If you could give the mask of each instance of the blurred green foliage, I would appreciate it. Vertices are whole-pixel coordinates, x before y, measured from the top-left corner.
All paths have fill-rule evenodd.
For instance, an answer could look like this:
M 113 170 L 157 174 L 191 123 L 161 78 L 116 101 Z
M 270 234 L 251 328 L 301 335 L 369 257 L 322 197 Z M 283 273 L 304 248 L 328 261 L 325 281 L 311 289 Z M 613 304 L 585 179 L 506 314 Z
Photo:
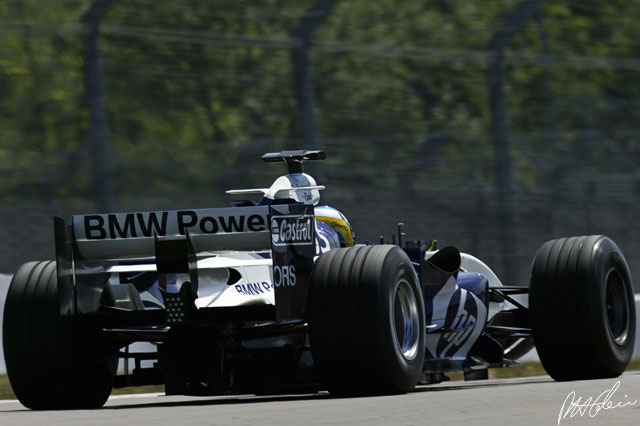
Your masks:
M 118 201 L 146 196 L 202 198 L 232 177 L 240 185 L 255 185 L 255 170 L 243 161 L 264 151 L 303 146 L 290 52 L 297 42 L 291 33 L 316 2 L 308 0 L 230 1 L 192 1 L 115 0 L 99 29 L 113 159 L 111 173 Z M 401 184 L 402 172 L 419 157 L 423 163 L 417 177 L 436 176 L 490 186 L 493 179 L 493 147 L 489 130 L 490 109 L 487 85 L 488 44 L 520 2 L 513 0 L 341 1 L 317 29 L 311 47 L 320 146 L 334 149 L 333 165 L 349 163 L 351 179 L 389 186 Z M 589 160 L 588 170 L 608 173 L 638 163 L 637 137 L 640 43 L 635 39 L 640 27 L 640 1 L 541 1 L 541 11 L 518 32 L 506 51 L 507 92 L 516 184 L 529 189 L 555 184 L 584 165 L 561 160 L 576 155 Z M 0 201 L 93 198 L 87 137 L 89 122 L 84 89 L 81 15 L 92 5 L 90 0 L 28 1 L 0 1 Z M 402 146 L 387 158 L 388 168 L 370 173 L 381 145 Z M 473 162 L 473 167 L 452 167 L 463 157 Z M 228 171 L 243 165 L 242 173 Z

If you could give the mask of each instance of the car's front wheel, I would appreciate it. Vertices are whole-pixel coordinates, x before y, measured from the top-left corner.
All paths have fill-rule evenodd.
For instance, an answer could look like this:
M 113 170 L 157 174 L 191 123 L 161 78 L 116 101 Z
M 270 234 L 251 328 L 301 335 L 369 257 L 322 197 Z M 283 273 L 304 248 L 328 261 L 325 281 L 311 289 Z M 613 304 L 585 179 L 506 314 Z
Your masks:
M 549 241 L 542 245 L 534 258 L 531 274 L 529 303 L 534 341 L 542 364 L 548 374 L 556 380 L 573 380 L 617 377 L 627 368 L 633 353 L 636 328 L 634 293 L 628 265 L 620 249 L 612 240 L 604 236 L 583 236 Z

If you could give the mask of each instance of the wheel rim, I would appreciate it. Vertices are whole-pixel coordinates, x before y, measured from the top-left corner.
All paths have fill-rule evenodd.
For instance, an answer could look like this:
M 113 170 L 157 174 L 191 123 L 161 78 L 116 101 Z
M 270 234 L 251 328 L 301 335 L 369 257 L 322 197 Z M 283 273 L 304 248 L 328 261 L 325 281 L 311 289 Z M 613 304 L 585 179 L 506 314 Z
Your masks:
M 393 330 L 393 336 L 399 351 L 406 360 L 413 360 L 416 356 L 418 351 L 419 337 L 419 316 L 418 305 L 415 294 L 408 280 L 401 278 L 396 283 L 393 300 L 392 311 L 392 317 L 394 325 Z
M 629 325 L 629 315 L 628 302 L 626 290 L 622 277 L 617 269 L 613 268 L 608 272 L 606 279 L 606 303 L 607 327 L 610 334 L 616 344 L 622 346 L 627 340 Z

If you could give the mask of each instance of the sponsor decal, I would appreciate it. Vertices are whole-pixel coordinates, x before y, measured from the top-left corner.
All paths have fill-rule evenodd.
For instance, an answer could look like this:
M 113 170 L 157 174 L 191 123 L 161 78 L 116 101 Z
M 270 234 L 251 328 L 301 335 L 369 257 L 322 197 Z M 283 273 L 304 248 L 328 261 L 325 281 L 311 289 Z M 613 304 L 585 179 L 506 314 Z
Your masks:
M 428 328 L 427 332 L 426 347 L 433 357 L 441 358 L 462 357 L 466 355 L 479 336 L 486 321 L 487 312 L 485 306 L 473 293 L 458 287 L 455 278 L 451 277 L 432 299 L 432 314 L 427 314 Z
M 349 231 L 349 228 L 344 224 L 339 222 L 333 221 L 330 224 L 332 228 L 336 229 L 341 229 L 345 231 Z
M 244 295 L 258 295 L 272 292 L 272 286 L 267 282 L 262 282 L 239 284 L 235 285 L 235 288 L 238 293 Z
M 274 242 L 277 246 L 280 241 L 280 228 L 279 221 L 274 217 L 271 222 L 271 233 L 273 242 Z
M 87 240 L 98 240 L 124 238 L 151 237 L 155 235 L 164 236 L 177 230 L 177 234 L 184 235 L 188 232 L 198 234 L 219 234 L 226 233 L 259 232 L 267 230 L 265 217 L 261 214 L 215 215 L 209 215 L 193 210 L 173 211 L 99 215 L 89 215 L 83 216 L 84 233 Z
M 277 287 L 290 286 L 292 287 L 296 285 L 296 271 L 294 265 L 275 265 L 273 268 L 274 286 Z
M 276 310 L 276 318 L 279 320 L 304 318 L 308 303 L 308 288 L 316 254 L 316 224 L 313 205 L 270 205 L 269 212 L 270 216 L 269 225 L 271 235 L 272 257 L 273 262 L 272 277 Z
M 314 231 L 312 226 L 313 222 L 313 216 L 309 215 L 282 215 L 280 216 L 273 216 L 271 220 L 271 232 L 273 244 L 277 246 L 304 245 L 313 244 Z

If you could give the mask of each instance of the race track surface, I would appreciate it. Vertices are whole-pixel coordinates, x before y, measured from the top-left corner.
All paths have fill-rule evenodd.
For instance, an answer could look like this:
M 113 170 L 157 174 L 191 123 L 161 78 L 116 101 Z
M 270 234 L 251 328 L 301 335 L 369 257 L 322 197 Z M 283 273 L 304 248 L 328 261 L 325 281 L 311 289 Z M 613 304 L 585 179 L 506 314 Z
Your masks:
M 325 394 L 273 396 L 169 397 L 158 395 L 119 396 L 110 398 L 104 409 L 95 410 L 36 412 L 27 410 L 15 401 L 0 402 L 0 425 L 25 425 L 44 424 L 51 426 L 144 424 L 157 426 L 196 425 L 352 425 L 460 425 L 469 426 L 492 425 L 557 425 L 561 409 L 565 415 L 560 421 L 560 425 L 640 425 L 640 372 L 630 372 L 616 379 L 557 383 L 546 377 L 492 380 L 469 382 L 452 382 L 419 387 L 410 394 L 397 396 L 337 399 Z M 571 408 L 572 401 L 579 406 Z

